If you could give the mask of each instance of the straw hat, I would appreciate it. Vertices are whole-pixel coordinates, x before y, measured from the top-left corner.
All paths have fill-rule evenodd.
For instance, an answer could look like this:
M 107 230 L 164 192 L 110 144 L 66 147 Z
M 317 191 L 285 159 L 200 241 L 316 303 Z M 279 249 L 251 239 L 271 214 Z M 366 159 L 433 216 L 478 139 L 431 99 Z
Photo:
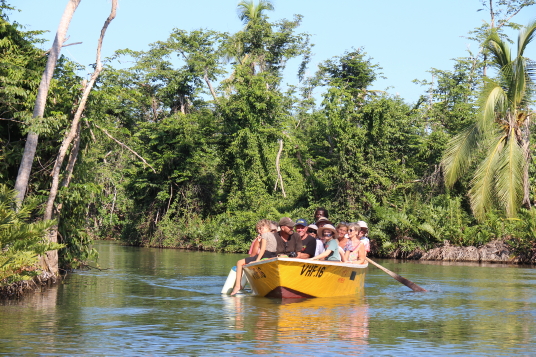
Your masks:
M 319 237 L 323 237 L 323 232 L 327 230 L 332 232 L 333 234 L 332 239 L 338 239 L 338 234 L 334 226 L 330 224 L 326 224 L 326 225 L 318 229 L 318 233 L 317 233 Z
M 314 223 L 318 226 L 319 223 L 325 223 L 332 224 L 334 223 L 330 221 L 330 220 L 325 217 L 321 217 Z

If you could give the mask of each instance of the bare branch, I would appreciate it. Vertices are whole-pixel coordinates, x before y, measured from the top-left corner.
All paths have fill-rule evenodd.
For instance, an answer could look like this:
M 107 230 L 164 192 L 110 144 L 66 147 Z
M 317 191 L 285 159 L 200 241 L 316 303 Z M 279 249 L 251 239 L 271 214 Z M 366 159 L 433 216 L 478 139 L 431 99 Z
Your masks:
M 280 145 L 278 153 L 276 159 L 276 165 L 277 175 L 278 175 L 274 189 L 274 192 L 277 188 L 278 181 L 279 183 L 280 181 L 283 197 L 286 197 L 286 194 L 284 188 L 282 176 L 280 170 L 280 158 L 283 148 L 283 141 L 284 140 L 280 139 L 278 140 Z
M 85 87 L 78 107 L 75 114 L 71 125 L 71 129 L 63 141 L 58 154 L 52 173 L 52 183 L 45 210 L 44 219 L 52 219 L 54 202 L 58 192 L 59 180 L 60 171 L 69 146 L 75 138 L 79 129 L 79 123 L 86 105 L 87 100 L 94 84 L 99 75 L 102 70 L 101 55 L 102 44 L 107 28 L 116 15 L 117 4 L 117 0 L 112 0 L 111 11 L 102 28 L 98 42 L 96 58 L 96 67 L 88 83 Z
M 82 44 L 84 42 L 75 42 L 73 43 L 62 45 L 62 47 L 66 47 L 74 45 Z M 43 53 L 43 56 L 48 54 L 53 49 L 51 49 L 47 50 L 47 51 Z
M 212 95 L 216 103 L 218 103 L 218 100 L 216 94 L 208 77 L 208 73 L 206 67 L 204 70 L 204 79 L 207 84 Z
M 4 118 L 0 118 L 0 120 L 11 121 L 25 125 L 29 125 L 28 124 L 21 121 L 16 120 L 14 119 Z
M 125 144 L 116 139 L 111 135 L 103 128 L 99 127 L 97 124 L 93 123 L 93 125 L 101 130 L 105 134 L 110 138 L 120 145 L 128 150 L 138 157 L 143 163 L 152 169 L 152 170 L 155 174 L 157 173 L 155 169 L 149 164 L 148 165 L 147 161 L 136 152 L 128 146 Z

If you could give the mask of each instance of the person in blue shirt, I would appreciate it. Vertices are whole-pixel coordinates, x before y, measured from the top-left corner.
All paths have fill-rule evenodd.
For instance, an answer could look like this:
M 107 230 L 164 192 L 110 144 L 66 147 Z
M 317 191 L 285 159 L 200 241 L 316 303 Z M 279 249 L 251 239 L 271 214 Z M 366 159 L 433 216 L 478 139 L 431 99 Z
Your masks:
M 341 261 L 341 256 L 339 251 L 338 238 L 338 234 L 336 229 L 331 224 L 327 224 L 322 227 L 318 229 L 318 235 L 325 243 L 325 251 L 317 256 L 309 259 L 312 260 L 320 260 L 337 261 Z

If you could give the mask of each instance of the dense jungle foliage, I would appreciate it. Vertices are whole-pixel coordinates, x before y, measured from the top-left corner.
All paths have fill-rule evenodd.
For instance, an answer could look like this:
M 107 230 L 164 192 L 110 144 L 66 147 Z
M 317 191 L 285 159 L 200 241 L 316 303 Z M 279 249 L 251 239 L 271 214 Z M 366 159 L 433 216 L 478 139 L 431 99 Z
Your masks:
M 244 251 L 252 238 L 256 221 L 262 218 L 277 220 L 283 216 L 311 219 L 316 206 L 326 207 L 334 221 L 368 221 L 377 256 L 430 248 L 443 243 L 478 246 L 494 239 L 506 239 L 520 255 L 536 252 L 536 214 L 529 204 L 534 201 L 534 166 L 531 153 L 523 159 L 529 174 L 530 203 L 507 212 L 500 198 L 489 198 L 485 210 L 475 216 L 472 206 L 473 172 L 487 154 L 475 148 L 474 159 L 450 186 L 445 185 L 445 150 L 479 118 L 483 93 L 496 63 L 489 51 L 489 33 L 501 34 L 501 28 L 477 28 L 475 38 L 482 46 L 482 52 L 454 60 L 452 69 L 431 69 L 435 82 L 420 81 L 424 92 L 418 103 L 406 103 L 403 98 L 371 89 L 376 79 L 383 75 L 381 67 L 363 48 L 352 48 L 308 70 L 311 55 L 311 35 L 299 31 L 301 16 L 272 22 L 267 16 L 270 6 L 252 11 L 253 3 L 243 2 L 240 7 L 243 30 L 233 34 L 206 30 L 186 31 L 174 28 L 167 39 L 153 43 L 146 52 L 123 48 L 108 60 L 87 105 L 81 132 L 81 146 L 70 186 L 61 190 L 56 203 L 62 206 L 59 228 L 61 265 L 64 269 L 80 267 L 97 256 L 91 248 L 91 239 L 120 239 L 127 244 L 237 252 Z M 39 222 L 51 182 L 49 174 L 81 93 L 80 66 L 63 56 L 56 69 L 44 118 L 31 119 L 32 107 L 47 55 L 39 47 L 41 33 L 27 32 L 8 20 L 9 9 L 4 3 L 0 22 L 0 183 L 13 188 L 27 132 L 31 130 L 41 136 L 28 191 L 29 200 L 37 204 L 8 224 L 9 190 L 3 186 L 1 228 L 6 225 L 34 224 L 27 231 L 46 229 L 51 223 Z M 528 117 L 532 114 L 533 64 L 527 58 L 527 89 L 521 105 Z M 0 280 L 7 264 L 2 263 L 15 247 L 2 238 Z M 299 64 L 293 77 L 283 76 L 288 63 Z M 41 245 L 27 250 L 32 257 L 43 251 Z M 499 68 L 492 74 L 499 83 L 505 79 Z M 534 140 L 527 123 L 524 140 Z M 29 245 L 37 243 L 34 238 L 28 238 Z

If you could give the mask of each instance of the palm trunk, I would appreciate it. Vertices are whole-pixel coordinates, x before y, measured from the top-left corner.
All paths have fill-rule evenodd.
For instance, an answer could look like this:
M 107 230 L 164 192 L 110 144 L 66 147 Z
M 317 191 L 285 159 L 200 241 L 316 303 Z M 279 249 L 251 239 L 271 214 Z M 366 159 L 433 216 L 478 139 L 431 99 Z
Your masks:
M 52 48 L 49 53 L 46 66 L 39 87 L 33 113 L 34 118 L 43 116 L 46 104 L 46 101 L 50 84 L 62 46 L 64 42 L 69 25 L 73 15 L 81 0 L 69 0 L 61 19 Z M 19 207 L 23 202 L 27 189 L 38 141 L 38 134 L 31 131 L 28 135 L 23 155 L 19 169 L 15 185 L 15 189 L 17 192 L 16 202 Z
M 523 146 L 524 159 L 523 176 L 523 200 L 522 204 L 525 208 L 530 209 L 531 207 L 530 196 L 530 192 L 529 169 L 531 156 L 530 151 L 530 115 L 528 115 L 524 122 L 525 129 L 524 127 L 523 135 L 525 136 Z

